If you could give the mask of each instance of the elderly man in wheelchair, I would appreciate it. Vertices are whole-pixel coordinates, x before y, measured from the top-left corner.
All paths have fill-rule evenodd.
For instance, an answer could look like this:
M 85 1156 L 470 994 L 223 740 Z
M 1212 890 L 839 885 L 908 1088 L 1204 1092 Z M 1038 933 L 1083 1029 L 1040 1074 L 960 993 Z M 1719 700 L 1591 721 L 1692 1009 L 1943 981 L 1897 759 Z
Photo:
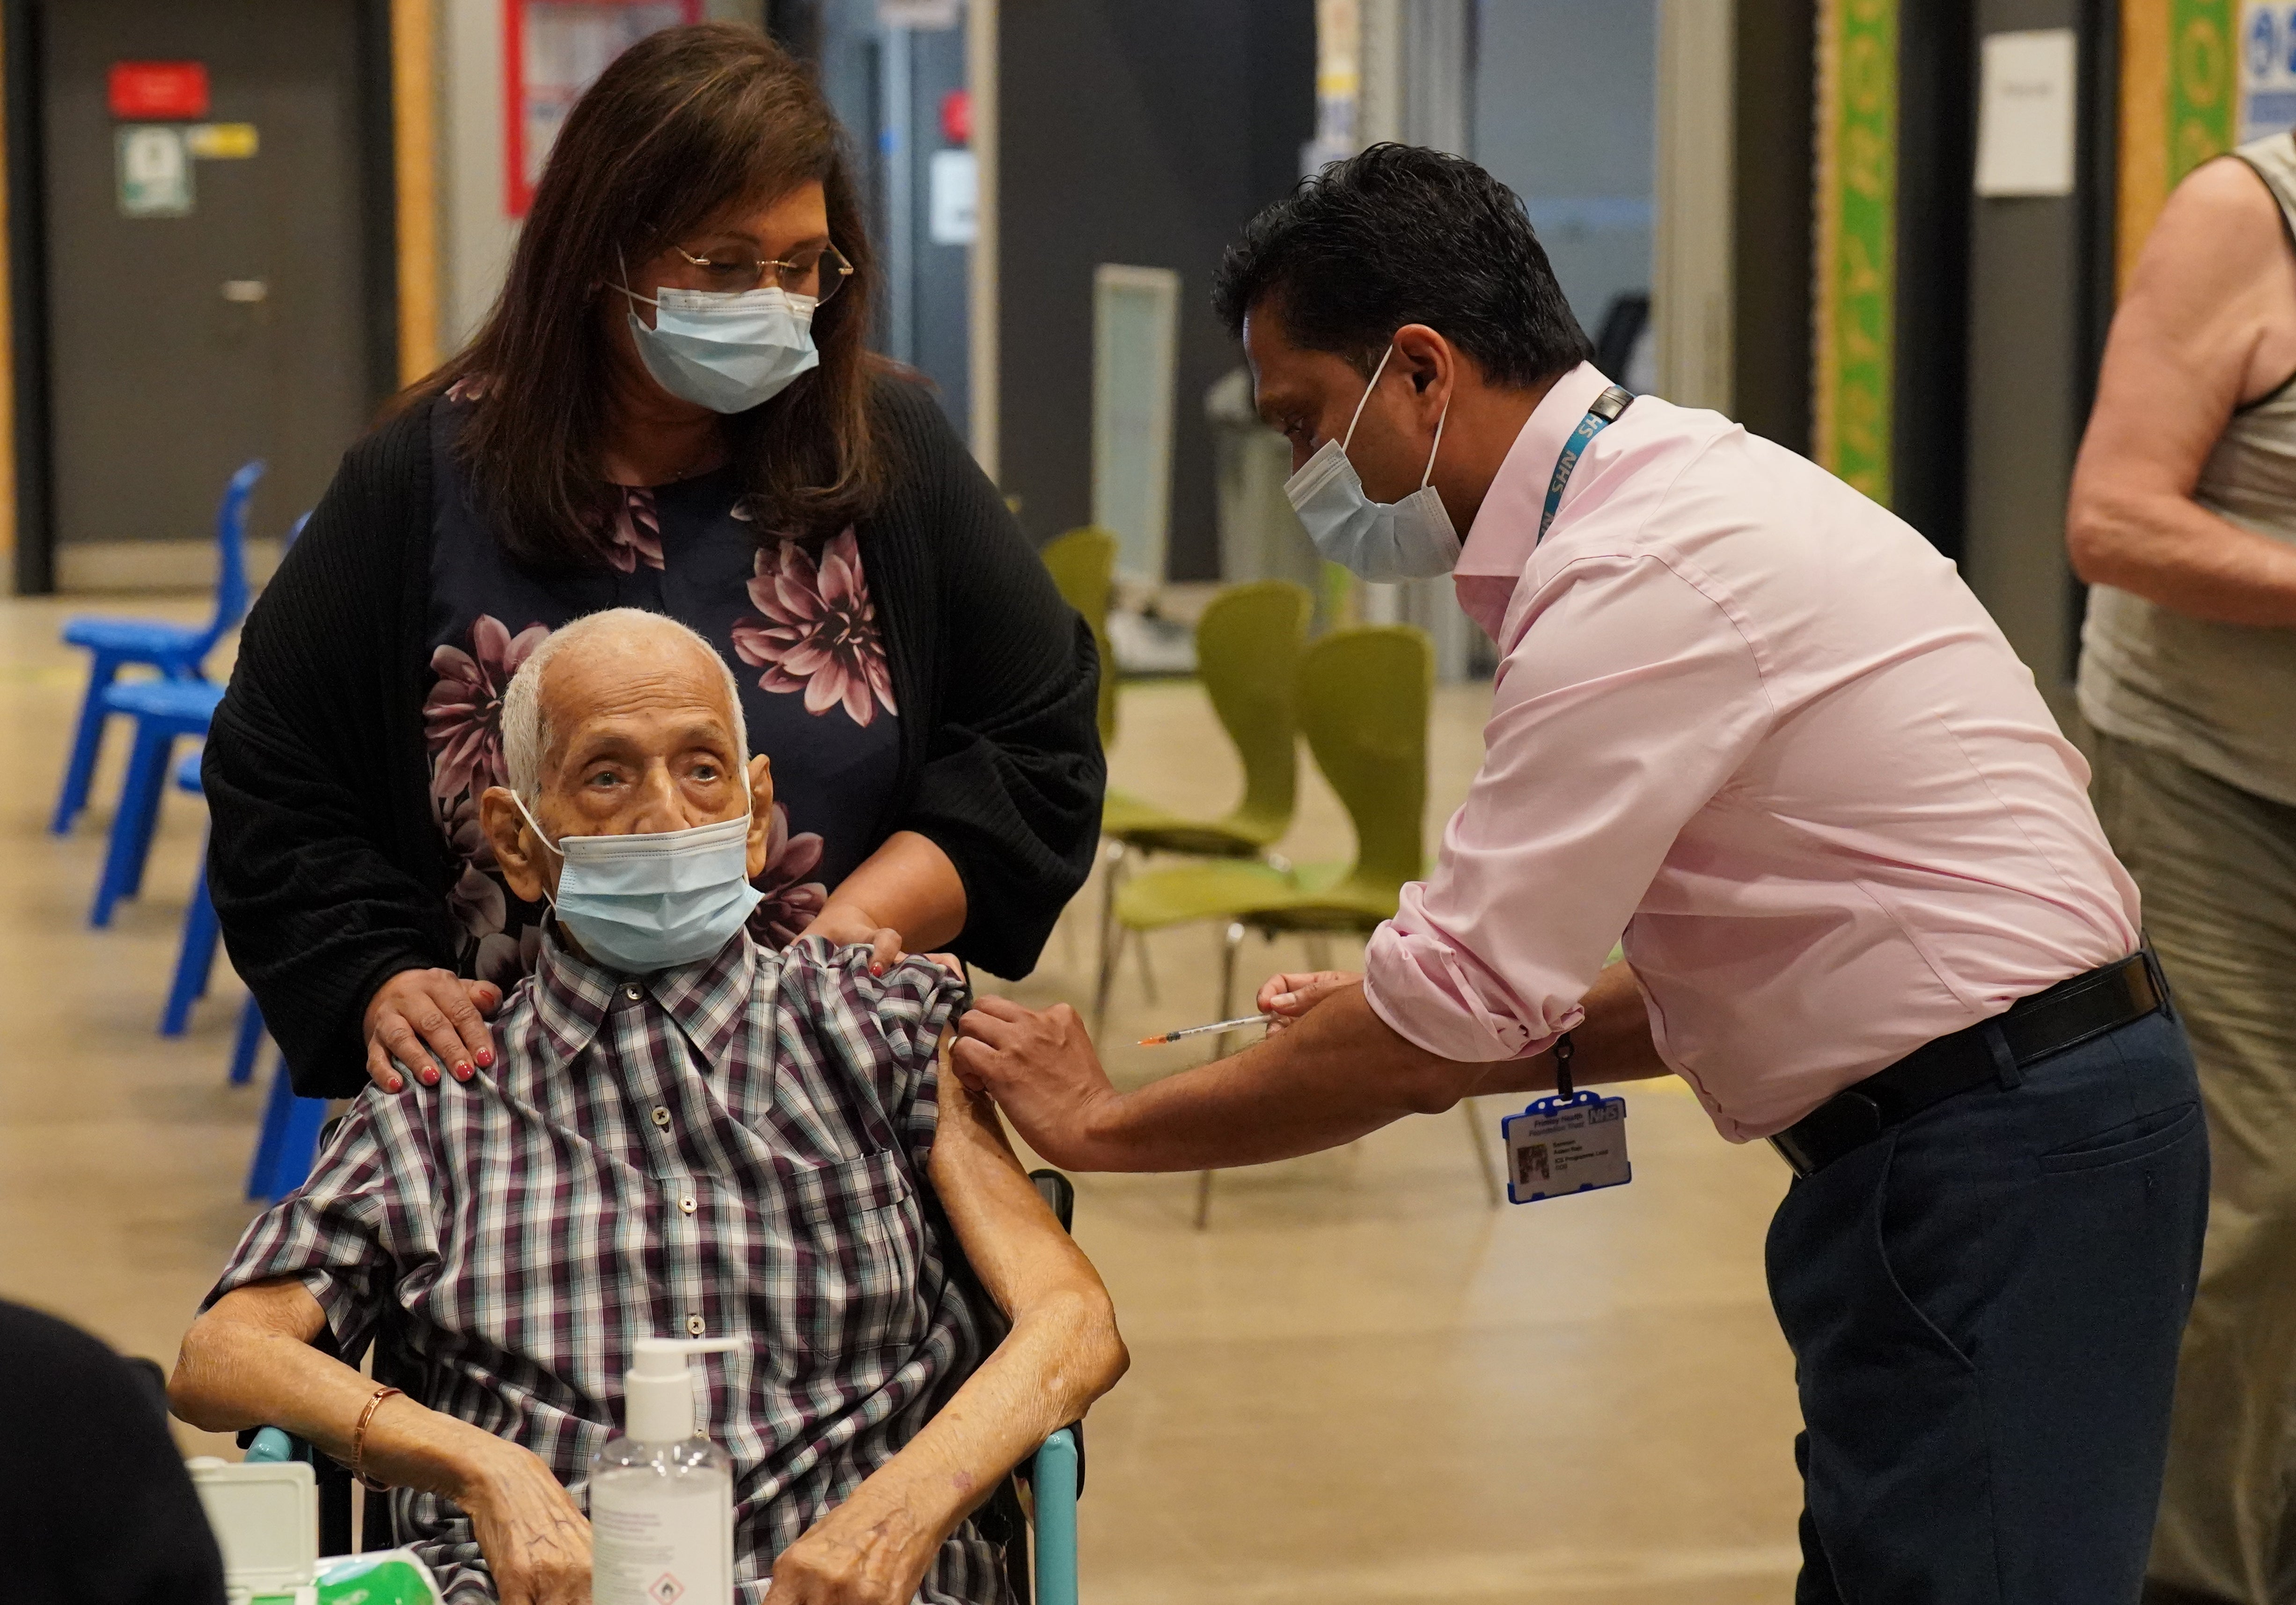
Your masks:
M 919 957 L 872 975 L 872 950 L 803 938 L 780 953 L 757 946 L 741 929 L 768 844 L 771 771 L 748 749 L 733 677 L 705 642 L 667 618 L 617 610 L 568 625 L 529 656 L 504 698 L 509 787 L 484 793 L 480 821 L 512 888 L 556 910 L 537 967 L 502 1008 L 494 1072 L 357 1099 L 304 1189 L 253 1222 L 185 1340 L 169 1389 L 176 1414 L 213 1431 L 278 1425 L 390 1492 L 396 1535 L 430 1564 L 448 1601 L 554 1604 L 589 1598 L 591 1540 L 581 1502 L 589 1460 L 609 1436 L 635 1339 L 651 1335 L 732 1337 L 742 1347 L 709 1363 L 701 1425 L 734 1460 L 736 1597 L 745 1605 L 1004 1605 L 1004 1558 L 972 1515 L 1014 1465 L 1119 1380 L 1128 1362 L 1104 1288 L 1020 1167 L 995 1113 L 947 1072 L 947 1026 L 964 990 L 959 978 Z M 378 1336 L 376 1380 L 341 1362 Z

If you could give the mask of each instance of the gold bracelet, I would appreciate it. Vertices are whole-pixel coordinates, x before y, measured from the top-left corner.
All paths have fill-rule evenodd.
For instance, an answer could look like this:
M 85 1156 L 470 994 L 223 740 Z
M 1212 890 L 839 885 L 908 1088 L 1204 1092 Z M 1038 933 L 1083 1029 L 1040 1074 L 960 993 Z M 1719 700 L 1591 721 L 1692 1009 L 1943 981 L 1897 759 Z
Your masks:
M 364 1465 L 365 1437 L 373 1414 L 381 1402 L 391 1396 L 402 1396 L 402 1390 L 389 1386 L 377 1389 L 365 1404 L 354 1432 L 351 1471 L 355 1479 L 371 1492 L 386 1492 L 390 1486 L 368 1475 Z

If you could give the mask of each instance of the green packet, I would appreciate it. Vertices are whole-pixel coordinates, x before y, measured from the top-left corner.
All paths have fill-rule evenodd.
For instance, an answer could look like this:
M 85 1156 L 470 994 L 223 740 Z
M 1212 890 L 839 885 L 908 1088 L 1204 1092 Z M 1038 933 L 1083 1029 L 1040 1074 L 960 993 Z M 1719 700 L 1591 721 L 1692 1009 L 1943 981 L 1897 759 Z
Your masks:
M 314 1591 L 302 1596 L 305 1605 L 440 1605 L 441 1596 L 428 1568 L 410 1552 L 400 1549 L 321 1560 Z M 249 1602 L 255 1605 L 275 1596 L 259 1595 Z

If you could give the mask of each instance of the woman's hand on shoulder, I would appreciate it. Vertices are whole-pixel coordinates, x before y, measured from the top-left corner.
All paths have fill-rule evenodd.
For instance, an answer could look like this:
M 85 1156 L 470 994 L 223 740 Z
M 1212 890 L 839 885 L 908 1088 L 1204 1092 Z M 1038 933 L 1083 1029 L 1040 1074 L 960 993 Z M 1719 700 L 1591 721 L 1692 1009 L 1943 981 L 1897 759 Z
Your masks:
M 491 982 L 465 979 L 445 969 L 403 970 L 384 981 L 369 1001 L 365 1014 L 365 1069 L 371 1081 L 388 1093 L 399 1092 L 405 1085 L 401 1066 L 426 1085 L 437 1085 L 443 1072 L 467 1082 L 478 1069 L 492 1068 L 496 1052 L 486 1019 L 500 1007 L 504 994 Z
M 865 911 L 849 905 L 840 906 L 832 900 L 801 934 L 825 938 L 835 946 L 863 946 L 872 948 L 870 967 L 872 974 L 881 976 L 907 956 L 900 931 L 882 924 Z

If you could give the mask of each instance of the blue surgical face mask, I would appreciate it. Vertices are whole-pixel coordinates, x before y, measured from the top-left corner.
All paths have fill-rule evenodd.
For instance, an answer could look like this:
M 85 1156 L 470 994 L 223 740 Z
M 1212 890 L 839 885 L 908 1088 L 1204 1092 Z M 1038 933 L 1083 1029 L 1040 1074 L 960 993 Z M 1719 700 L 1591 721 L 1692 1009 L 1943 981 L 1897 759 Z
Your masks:
M 1345 450 L 1394 348 L 1382 356 L 1341 442 L 1326 441 L 1285 484 L 1286 495 L 1320 553 L 1367 580 L 1389 582 L 1439 575 L 1455 568 L 1462 545 L 1439 494 L 1429 483 L 1447 414 L 1447 397 L 1420 489 L 1395 504 L 1370 501 Z
M 775 285 L 742 292 L 718 292 L 663 288 L 652 299 L 626 289 L 624 294 L 656 307 L 656 321 L 651 327 L 633 311 L 627 315 L 638 354 L 650 374 L 670 394 L 724 414 L 744 412 L 773 398 L 820 360 L 809 331 L 816 298 L 791 295 Z
M 550 843 L 521 798 L 517 804 L 539 840 L 563 861 L 556 895 L 551 901 L 557 917 L 593 960 L 617 970 L 640 975 L 713 957 L 741 929 L 762 896 L 747 880 L 749 815 L 677 831 L 570 837 Z

